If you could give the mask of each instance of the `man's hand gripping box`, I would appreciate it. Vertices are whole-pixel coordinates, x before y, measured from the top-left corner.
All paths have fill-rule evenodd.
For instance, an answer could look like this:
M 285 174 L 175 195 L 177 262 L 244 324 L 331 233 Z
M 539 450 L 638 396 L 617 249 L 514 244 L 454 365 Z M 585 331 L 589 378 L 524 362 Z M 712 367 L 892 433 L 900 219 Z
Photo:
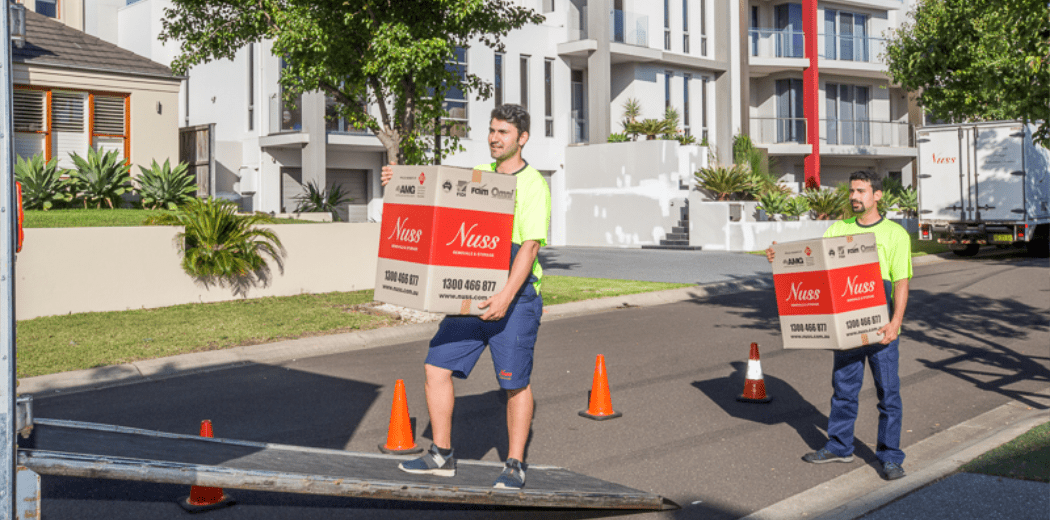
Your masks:
M 510 266 L 511 236 L 517 178 L 511 175 L 444 166 L 392 166 L 393 176 L 385 191 L 375 292 L 375 300 L 436 313 L 480 315 L 484 312 L 477 305 L 502 290 L 506 283 Z
M 784 345 L 785 349 L 820 349 L 843 350 L 879 342 L 882 338 L 874 333 L 889 321 L 885 290 L 881 275 L 874 233 L 784 243 L 773 245 L 774 256 L 773 269 L 775 289 Z

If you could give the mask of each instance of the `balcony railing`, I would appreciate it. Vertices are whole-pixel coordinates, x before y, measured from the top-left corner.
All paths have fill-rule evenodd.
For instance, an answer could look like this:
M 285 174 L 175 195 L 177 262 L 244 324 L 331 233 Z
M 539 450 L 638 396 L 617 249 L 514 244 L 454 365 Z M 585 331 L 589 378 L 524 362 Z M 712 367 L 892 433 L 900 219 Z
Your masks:
M 819 36 L 818 44 L 821 58 L 833 60 L 878 63 L 885 50 L 885 39 L 881 38 L 845 35 L 834 35 L 828 36 L 822 33 Z
M 911 140 L 911 125 L 905 122 L 889 121 L 821 119 L 820 124 L 821 143 L 831 145 L 864 146 L 895 147 L 913 147 Z
M 893 147 L 912 147 L 911 136 L 911 125 L 905 122 L 864 120 L 820 119 L 820 143 L 826 145 Z M 750 118 L 750 134 L 753 141 L 759 144 L 806 144 L 806 120 L 802 118 Z
M 803 32 L 783 29 L 757 28 L 751 28 L 749 34 L 751 56 L 770 58 L 803 58 L 805 37 Z
M 568 27 L 569 28 L 568 41 L 576 41 L 588 39 L 588 30 L 587 28 L 588 12 L 587 6 L 581 6 L 579 9 L 578 16 L 570 16 Z
M 753 142 L 763 144 L 785 144 L 789 143 L 800 144 L 806 144 L 806 120 L 802 118 L 750 118 L 750 134 Z
M 611 32 L 612 41 L 626 44 L 644 47 L 648 47 L 648 16 L 621 10 L 613 10 L 610 14 Z

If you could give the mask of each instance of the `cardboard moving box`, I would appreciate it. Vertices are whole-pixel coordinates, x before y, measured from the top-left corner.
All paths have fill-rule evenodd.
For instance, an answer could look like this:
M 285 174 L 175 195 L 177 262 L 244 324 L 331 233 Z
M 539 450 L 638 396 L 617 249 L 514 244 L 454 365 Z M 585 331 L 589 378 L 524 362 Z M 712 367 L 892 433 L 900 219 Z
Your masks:
M 483 311 L 476 306 L 505 287 L 510 265 L 511 239 L 517 177 L 510 175 L 444 166 L 393 166 L 393 177 L 385 191 L 375 292 L 375 300 L 436 313 L 481 315 Z
M 785 349 L 822 349 L 843 350 L 879 342 L 883 338 L 874 333 L 889 321 L 885 289 L 882 279 L 874 233 L 792 242 L 772 245 L 775 256 L 773 264 L 774 283 Z

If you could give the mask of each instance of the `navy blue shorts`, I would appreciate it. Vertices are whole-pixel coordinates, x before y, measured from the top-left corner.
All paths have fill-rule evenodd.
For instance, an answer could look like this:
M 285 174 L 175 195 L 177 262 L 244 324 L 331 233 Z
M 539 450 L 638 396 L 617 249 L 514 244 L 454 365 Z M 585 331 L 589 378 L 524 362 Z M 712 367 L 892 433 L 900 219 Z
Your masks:
M 488 344 L 500 387 L 507 390 L 521 389 L 529 385 L 533 362 L 533 354 L 543 307 L 542 297 L 536 293 L 532 284 L 527 282 L 517 298 L 512 301 L 504 318 L 497 321 L 485 321 L 473 316 L 448 316 L 441 323 L 438 331 L 431 341 L 426 364 L 451 370 L 455 377 L 464 379 L 469 375 Z

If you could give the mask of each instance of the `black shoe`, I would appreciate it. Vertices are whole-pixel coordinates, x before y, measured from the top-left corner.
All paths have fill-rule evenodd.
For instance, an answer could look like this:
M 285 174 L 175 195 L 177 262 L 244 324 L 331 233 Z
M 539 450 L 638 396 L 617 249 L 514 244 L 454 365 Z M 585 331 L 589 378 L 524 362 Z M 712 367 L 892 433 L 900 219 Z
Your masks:
M 844 457 L 836 455 L 825 448 L 819 450 L 814 452 L 808 453 L 802 457 L 802 460 L 811 463 L 819 464 L 832 462 L 849 463 L 853 461 L 854 457 L 850 455 Z
M 525 482 L 525 472 L 522 467 L 522 463 L 516 459 L 510 458 L 506 462 L 506 466 L 494 484 L 494 488 L 501 489 L 523 489 Z
M 882 464 L 884 478 L 887 480 L 895 480 L 904 477 L 906 474 L 903 468 L 900 464 L 893 462 L 886 462 Z

